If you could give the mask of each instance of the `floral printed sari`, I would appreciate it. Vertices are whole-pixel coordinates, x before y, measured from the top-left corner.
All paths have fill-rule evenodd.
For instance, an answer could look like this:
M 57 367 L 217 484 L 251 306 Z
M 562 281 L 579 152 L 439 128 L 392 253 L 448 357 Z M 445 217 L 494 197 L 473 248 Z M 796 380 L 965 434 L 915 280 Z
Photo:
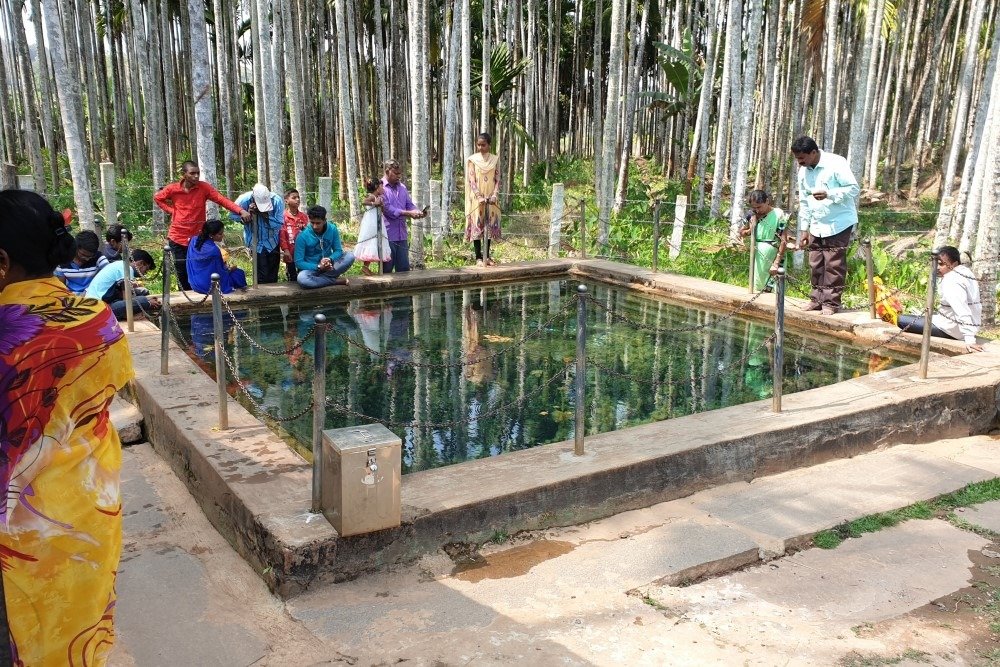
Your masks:
M 0 560 L 15 665 L 104 665 L 113 644 L 114 583 L 121 550 L 120 441 L 108 415 L 111 398 L 133 376 L 128 344 L 109 308 L 100 301 L 72 295 L 56 278 L 10 283 L 0 294 L 0 483 L 6 493 L 0 508 Z

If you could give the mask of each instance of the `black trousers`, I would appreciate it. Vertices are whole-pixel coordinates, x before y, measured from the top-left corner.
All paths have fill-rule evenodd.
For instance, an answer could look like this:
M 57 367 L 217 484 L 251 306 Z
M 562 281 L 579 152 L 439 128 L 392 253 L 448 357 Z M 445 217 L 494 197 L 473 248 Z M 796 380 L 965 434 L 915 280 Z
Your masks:
M 280 248 L 276 248 L 270 251 L 258 252 L 257 259 L 256 275 L 258 284 L 277 283 L 280 263 Z
M 192 289 L 188 280 L 188 276 L 186 264 L 187 246 L 181 245 L 172 240 L 168 241 L 174 261 L 174 268 L 178 283 L 181 289 L 187 291 Z

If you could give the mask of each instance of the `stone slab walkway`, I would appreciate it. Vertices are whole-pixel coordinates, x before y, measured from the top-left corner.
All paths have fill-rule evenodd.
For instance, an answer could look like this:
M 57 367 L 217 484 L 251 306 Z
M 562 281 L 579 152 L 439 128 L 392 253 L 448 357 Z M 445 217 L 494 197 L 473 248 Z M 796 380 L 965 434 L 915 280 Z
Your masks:
M 983 435 L 917 446 L 906 445 L 743 483 L 732 484 L 580 526 L 516 536 L 472 554 L 438 552 L 410 566 L 340 584 L 321 586 L 284 602 L 270 594 L 259 577 L 212 528 L 182 484 L 148 444 L 124 451 L 125 547 L 119 579 L 118 639 L 112 665 L 228 665 L 391 664 L 404 659 L 410 664 L 610 664 L 669 665 L 742 664 L 834 664 L 852 652 L 889 658 L 908 654 L 926 656 L 931 664 L 966 664 L 962 647 L 972 631 L 961 626 L 933 623 L 912 611 L 970 584 L 970 558 L 991 541 L 940 520 L 915 521 L 844 543 L 833 551 L 809 549 L 771 560 L 771 554 L 843 521 L 927 499 L 997 475 L 1000 465 L 1000 440 Z M 962 519 L 992 529 L 1000 519 L 995 503 L 963 511 Z M 715 573 L 694 586 L 675 586 Z M 856 630 L 879 623 L 877 634 Z

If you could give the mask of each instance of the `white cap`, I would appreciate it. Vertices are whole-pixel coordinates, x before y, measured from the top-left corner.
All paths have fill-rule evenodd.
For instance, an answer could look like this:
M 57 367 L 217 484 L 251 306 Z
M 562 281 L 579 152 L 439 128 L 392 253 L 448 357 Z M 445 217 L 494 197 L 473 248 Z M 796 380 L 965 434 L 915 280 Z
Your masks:
M 258 183 L 252 188 L 252 197 L 259 212 L 270 212 L 272 209 L 272 203 L 271 194 L 268 188 L 262 184 Z

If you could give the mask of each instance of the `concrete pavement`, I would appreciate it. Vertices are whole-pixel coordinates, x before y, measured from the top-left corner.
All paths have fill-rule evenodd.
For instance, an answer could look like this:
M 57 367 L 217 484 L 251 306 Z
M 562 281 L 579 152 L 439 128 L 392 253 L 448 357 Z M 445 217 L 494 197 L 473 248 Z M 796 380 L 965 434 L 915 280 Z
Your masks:
M 183 485 L 147 444 L 125 450 L 126 547 L 119 576 L 118 639 L 112 665 L 228 665 L 391 664 L 404 659 L 410 664 L 753 664 L 901 664 L 917 655 L 924 664 L 987 664 L 982 646 L 992 640 L 987 621 L 947 616 L 930 603 L 969 587 L 975 560 L 997 548 L 990 540 L 940 520 L 916 521 L 846 542 L 833 551 L 810 549 L 775 558 L 788 547 L 804 544 L 813 533 L 851 519 L 928 499 L 1000 472 L 1000 442 L 989 435 L 915 446 L 907 445 L 746 482 L 732 484 L 580 526 L 515 536 L 477 551 L 456 547 L 425 557 L 411 565 L 335 585 L 319 586 L 285 602 L 271 595 L 261 580 L 212 528 Z M 1000 502 L 962 511 L 961 518 L 993 531 L 1000 526 Z M 884 662 L 850 662 L 852 656 L 876 656 Z

